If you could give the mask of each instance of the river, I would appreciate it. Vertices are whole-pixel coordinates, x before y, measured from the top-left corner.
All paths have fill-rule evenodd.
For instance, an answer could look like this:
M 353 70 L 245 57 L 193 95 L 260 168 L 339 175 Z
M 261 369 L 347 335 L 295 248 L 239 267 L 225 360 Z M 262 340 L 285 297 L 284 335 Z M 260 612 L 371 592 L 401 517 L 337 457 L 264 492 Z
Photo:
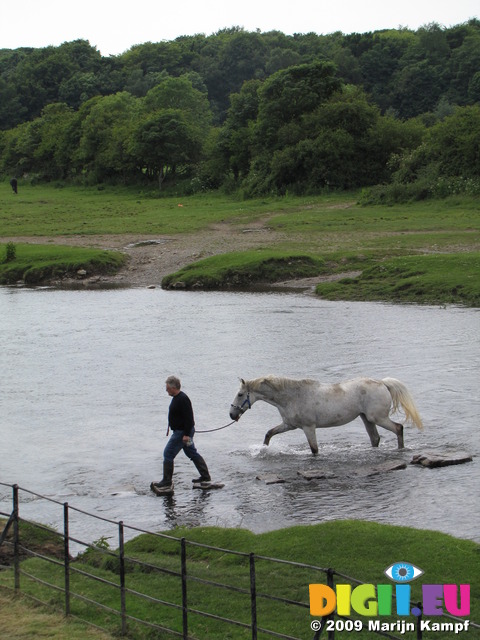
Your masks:
M 436 530 L 480 542 L 479 494 L 479 312 L 475 309 L 323 301 L 305 293 L 169 292 L 158 289 L 114 289 L 101 291 L 0 288 L 1 453 L 0 482 L 14 484 L 103 517 L 153 531 L 179 526 L 207 526 L 244 527 L 256 532 L 335 519 L 360 519 Z M 275 437 L 268 448 L 261 445 L 266 430 L 280 422 L 277 410 L 259 401 L 235 425 L 210 433 L 196 433 L 196 446 L 208 462 L 213 478 L 225 483 L 224 489 L 208 493 L 191 489 L 191 479 L 198 474 L 182 453 L 176 462 L 174 498 L 156 498 L 149 490 L 150 481 L 160 479 L 169 399 L 163 381 L 171 373 L 178 375 L 193 403 L 198 431 L 216 428 L 229 423 L 229 407 L 239 387 L 238 377 L 253 378 L 269 373 L 294 377 L 313 377 L 329 383 L 357 376 L 400 378 L 412 392 L 426 428 L 405 427 L 405 450 L 397 450 L 395 435 L 380 428 L 381 447 L 373 449 L 360 419 L 342 428 L 318 430 L 319 456 L 313 457 L 301 430 Z M 473 454 L 473 462 L 432 470 L 409 464 L 414 454 L 426 451 Z M 57 507 L 27 494 L 20 514 L 60 528 L 63 515 Z M 78 535 L 91 541 L 105 535 L 104 522 L 78 524 Z M 406 469 L 370 476 L 371 468 L 397 460 L 409 463 Z M 0 485 L 0 511 L 11 511 L 11 489 Z M 325 470 L 327 478 L 307 481 L 298 471 Z M 271 485 L 256 477 L 274 473 L 286 481 Z

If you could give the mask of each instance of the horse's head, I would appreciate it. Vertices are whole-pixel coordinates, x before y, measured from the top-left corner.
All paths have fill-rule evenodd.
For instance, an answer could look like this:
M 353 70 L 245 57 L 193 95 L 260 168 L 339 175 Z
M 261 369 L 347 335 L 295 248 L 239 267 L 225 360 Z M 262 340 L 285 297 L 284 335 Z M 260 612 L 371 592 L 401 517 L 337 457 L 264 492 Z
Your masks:
M 241 378 L 241 384 L 238 392 L 233 401 L 231 405 L 230 412 L 230 418 L 237 421 L 245 411 L 251 407 L 252 402 L 250 398 L 250 392 L 248 388 L 248 384 Z

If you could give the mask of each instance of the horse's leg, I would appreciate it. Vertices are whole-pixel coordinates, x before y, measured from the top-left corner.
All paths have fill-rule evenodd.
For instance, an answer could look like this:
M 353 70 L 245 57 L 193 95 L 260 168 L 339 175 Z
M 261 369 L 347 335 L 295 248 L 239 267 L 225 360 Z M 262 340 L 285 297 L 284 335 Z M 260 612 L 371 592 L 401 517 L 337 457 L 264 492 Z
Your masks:
M 375 423 L 368 420 L 364 414 L 359 414 L 364 424 L 372 445 L 374 447 L 378 447 L 380 441 L 380 437 L 377 430 Z
M 313 455 L 318 455 L 318 445 L 316 435 L 316 426 L 309 426 L 307 427 L 302 427 L 305 434 Z
M 404 448 L 403 425 L 399 423 L 394 422 L 388 417 L 376 419 L 376 424 L 396 434 L 397 437 L 398 447 L 400 449 Z
M 282 422 L 282 423 L 271 429 L 266 433 L 263 444 L 268 446 L 270 441 L 273 436 L 287 431 L 295 429 L 296 427 L 288 425 Z

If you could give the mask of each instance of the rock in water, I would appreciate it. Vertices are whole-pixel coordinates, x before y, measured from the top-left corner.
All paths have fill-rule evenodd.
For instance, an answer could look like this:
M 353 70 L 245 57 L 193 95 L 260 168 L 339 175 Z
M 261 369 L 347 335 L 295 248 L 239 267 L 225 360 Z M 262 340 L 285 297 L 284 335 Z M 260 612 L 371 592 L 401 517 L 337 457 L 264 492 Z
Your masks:
M 222 483 L 214 482 L 202 482 L 198 483 L 194 483 L 192 486 L 193 489 L 211 490 L 224 488 L 222 487 L 226 486 Z
M 285 481 L 284 479 L 279 476 L 275 474 L 266 474 L 264 475 L 255 476 L 257 480 L 261 480 L 265 482 L 267 484 L 284 483 Z
M 167 495 L 171 495 L 174 493 L 174 489 L 173 482 L 170 486 L 164 487 L 159 487 L 157 483 L 152 482 L 150 486 L 151 490 L 158 496 Z
M 473 459 L 471 455 L 466 453 L 459 453 L 452 455 L 446 455 L 426 452 L 425 454 L 418 454 L 413 457 L 411 464 L 416 464 L 430 468 L 435 468 L 461 464 L 472 461 Z
M 297 471 L 297 475 L 299 475 L 308 480 L 317 479 L 327 479 L 335 477 L 333 474 L 331 474 L 321 471 L 308 470 L 306 471 Z

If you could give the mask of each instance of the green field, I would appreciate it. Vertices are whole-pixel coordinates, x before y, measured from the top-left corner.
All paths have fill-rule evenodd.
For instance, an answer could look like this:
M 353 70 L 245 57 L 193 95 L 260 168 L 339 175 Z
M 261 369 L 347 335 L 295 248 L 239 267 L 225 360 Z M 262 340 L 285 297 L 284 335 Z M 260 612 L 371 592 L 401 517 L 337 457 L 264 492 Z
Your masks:
M 186 198 L 160 197 L 154 192 L 115 187 L 95 188 L 36 186 L 23 185 L 15 197 L 5 182 L 0 189 L 0 238 L 16 241 L 16 260 L 6 261 L 6 245 L 0 245 L 0 283 L 11 283 L 24 277 L 31 284 L 80 268 L 101 273 L 112 272 L 122 266 L 118 253 L 95 250 L 88 256 L 77 248 L 70 248 L 70 255 L 51 256 L 58 236 L 76 236 L 88 248 L 90 236 L 136 234 L 146 238 L 164 235 L 190 234 L 194 243 L 195 232 L 205 232 L 221 223 L 240 230 L 254 223 L 269 231 L 262 245 L 242 252 L 223 253 L 197 262 L 167 277 L 164 286 L 180 283 L 185 287 L 220 288 L 251 285 L 308 276 L 340 274 L 350 271 L 362 271 L 361 276 L 318 286 L 317 294 L 329 299 L 382 300 L 423 304 L 456 304 L 478 307 L 480 298 L 480 219 L 478 198 L 456 197 L 392 206 L 360 206 L 358 194 L 341 193 L 319 196 L 242 200 L 219 194 L 205 194 Z M 38 245 L 35 255 L 21 245 L 29 238 L 48 237 L 48 245 Z
M 17 236 L 44 236 L 110 234 L 172 234 L 190 232 L 203 229 L 216 222 L 232 220 L 242 224 L 270 212 L 273 208 L 280 212 L 287 211 L 294 206 L 301 206 L 302 199 L 290 198 L 286 199 L 238 201 L 233 198 L 212 194 L 178 198 L 173 196 L 159 198 L 157 191 L 143 191 L 132 188 L 108 187 L 103 189 L 72 187 L 57 188 L 50 186 L 22 186 L 17 196 L 13 195 L 7 182 L 0 186 L 0 206 L 2 213 L 0 224 L 0 237 Z

